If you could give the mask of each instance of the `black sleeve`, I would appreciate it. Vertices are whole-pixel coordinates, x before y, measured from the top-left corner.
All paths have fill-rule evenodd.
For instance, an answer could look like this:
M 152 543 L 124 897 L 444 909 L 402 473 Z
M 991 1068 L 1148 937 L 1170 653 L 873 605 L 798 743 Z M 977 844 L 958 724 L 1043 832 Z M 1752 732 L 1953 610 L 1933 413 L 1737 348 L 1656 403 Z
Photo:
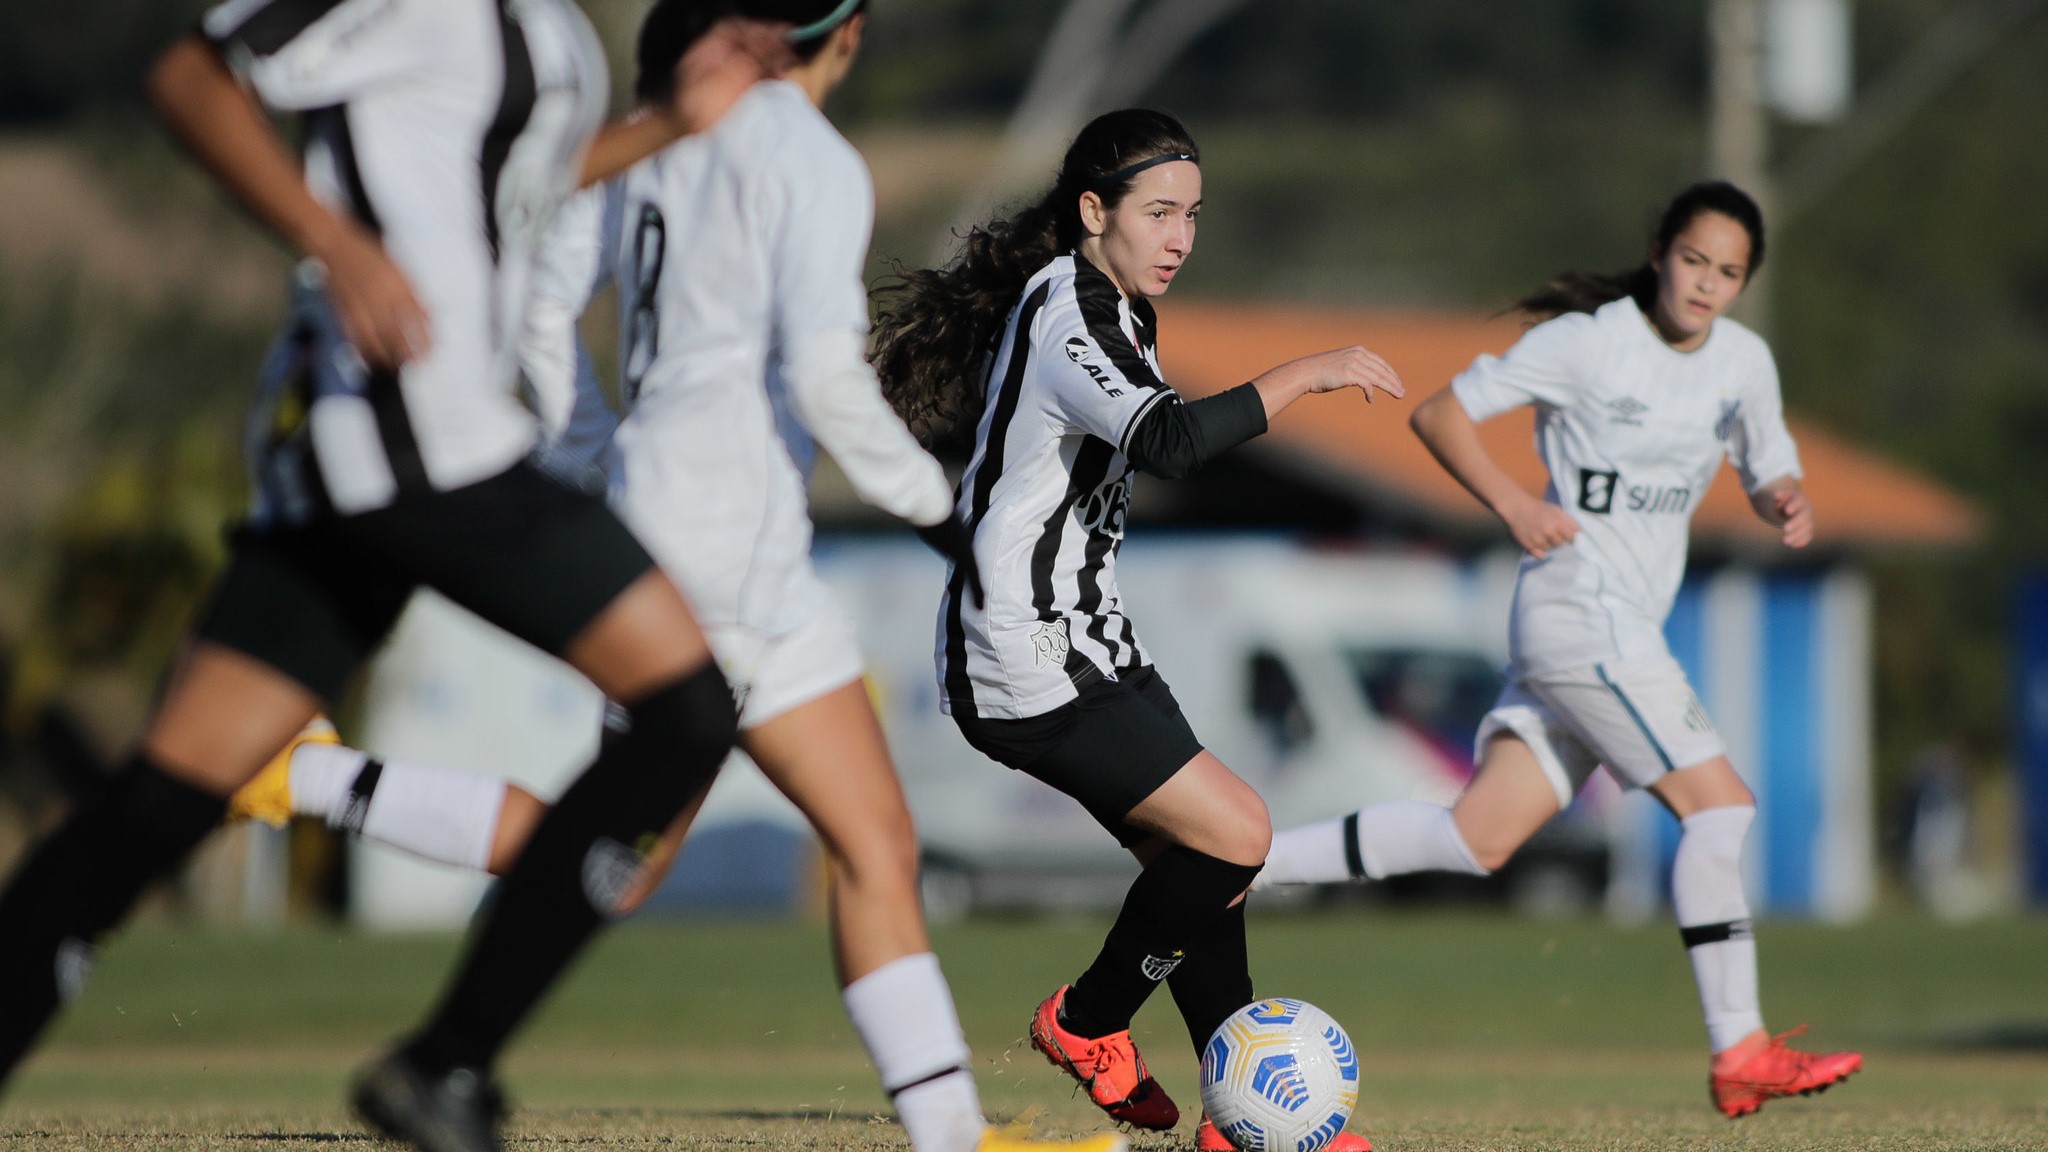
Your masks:
M 1254 386 L 1248 383 L 1189 403 L 1175 401 L 1155 405 L 1127 435 L 1126 455 L 1140 471 L 1170 479 L 1182 478 L 1218 455 L 1268 430 L 1262 398 Z

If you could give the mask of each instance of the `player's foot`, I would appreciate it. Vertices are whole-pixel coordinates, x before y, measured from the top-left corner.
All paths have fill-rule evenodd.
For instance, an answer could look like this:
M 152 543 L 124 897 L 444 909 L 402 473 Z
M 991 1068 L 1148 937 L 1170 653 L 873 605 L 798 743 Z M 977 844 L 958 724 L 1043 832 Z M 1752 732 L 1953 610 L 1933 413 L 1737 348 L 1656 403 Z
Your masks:
M 1803 1026 L 1755 1045 L 1747 1055 L 1737 1049 L 1721 1054 L 1734 1060 L 1717 1059 L 1710 1077 L 1710 1091 L 1715 1104 L 1727 1117 L 1734 1118 L 1753 1113 L 1770 1099 L 1821 1092 L 1861 1069 L 1863 1057 L 1857 1052 L 1807 1053 L 1790 1048 L 1786 1042 L 1804 1032 Z
M 1195 1145 L 1197 1152 L 1237 1152 L 1236 1148 L 1220 1131 L 1205 1113 L 1197 1130 Z M 1366 1137 L 1352 1132 L 1339 1132 L 1325 1147 L 1324 1152 L 1372 1152 L 1372 1145 Z
M 1091 1099 L 1114 1119 L 1145 1129 L 1168 1130 L 1178 1124 L 1178 1108 L 1147 1070 L 1126 1029 L 1093 1039 L 1079 1036 L 1060 1025 L 1059 1012 L 1070 986 L 1063 986 L 1039 1005 L 1033 1016 L 1030 1031 L 1031 1042 L 1049 1061 L 1075 1078 L 1087 1091 Z
M 426 1074 L 402 1052 L 394 1052 L 366 1069 L 354 1083 L 353 1109 L 368 1125 L 390 1139 L 408 1142 L 425 1152 L 502 1152 L 497 1129 L 503 1110 L 501 1093 L 481 1069 L 459 1067 L 439 1076 Z
M 259 821 L 275 828 L 286 827 L 293 815 L 290 787 L 290 765 L 292 754 L 301 746 L 308 743 L 339 745 L 340 738 L 332 723 L 323 716 L 316 716 L 252 779 L 232 795 L 229 801 L 228 819 Z
M 974 1152 L 1128 1152 L 1128 1142 L 1121 1133 L 1108 1132 L 1068 1141 L 1048 1141 L 1032 1139 L 1027 1135 L 1008 1132 L 992 1127 L 984 1133 Z

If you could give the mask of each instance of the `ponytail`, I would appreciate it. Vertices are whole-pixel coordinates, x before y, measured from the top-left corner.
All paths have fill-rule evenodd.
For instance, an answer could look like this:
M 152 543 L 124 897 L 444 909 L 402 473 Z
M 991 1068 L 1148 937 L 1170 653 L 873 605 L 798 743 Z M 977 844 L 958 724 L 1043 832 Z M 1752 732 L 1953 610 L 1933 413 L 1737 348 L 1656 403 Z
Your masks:
M 1591 313 L 1609 302 L 1630 296 L 1647 316 L 1654 308 L 1658 289 L 1658 275 L 1649 261 L 1635 268 L 1620 273 L 1600 274 L 1574 271 L 1560 274 L 1515 302 L 1512 309 L 1542 320 L 1573 312 Z M 1745 283 L 1762 267 L 1765 251 L 1765 233 L 1762 212 L 1752 197 L 1725 180 L 1697 183 L 1683 190 L 1667 204 L 1653 233 L 1651 251 L 1660 260 L 1678 235 L 1700 214 L 1711 212 L 1727 216 L 1741 225 L 1749 236 L 1751 247 Z
M 1009 314 L 1029 279 L 1054 259 L 1075 249 L 1085 234 L 1078 210 L 1082 193 L 1093 190 L 1111 210 L 1127 195 L 1142 163 L 1164 155 L 1199 160 L 1196 146 L 1184 128 L 1169 115 L 1131 108 L 1106 114 L 1088 124 L 1070 145 L 1053 186 L 1037 202 L 1010 216 L 968 229 L 951 261 L 938 269 L 896 269 L 892 279 L 874 289 L 878 307 L 873 359 L 886 399 L 925 444 L 971 437 L 985 404 L 984 368 Z

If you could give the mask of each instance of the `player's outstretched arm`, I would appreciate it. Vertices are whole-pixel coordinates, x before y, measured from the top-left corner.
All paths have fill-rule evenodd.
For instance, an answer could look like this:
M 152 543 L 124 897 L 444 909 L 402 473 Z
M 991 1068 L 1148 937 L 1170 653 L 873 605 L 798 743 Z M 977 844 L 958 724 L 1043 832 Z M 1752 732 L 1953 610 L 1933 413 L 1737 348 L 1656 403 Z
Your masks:
M 1148 410 L 1125 438 L 1124 451 L 1139 470 L 1168 479 L 1181 479 L 1222 453 L 1267 431 L 1270 419 L 1302 396 L 1357 386 L 1370 401 L 1375 391 L 1399 398 L 1406 393 L 1396 374 L 1377 355 L 1355 347 L 1301 358 L 1268 371 L 1244 385 L 1193 401 L 1157 404 Z
M 1459 483 L 1503 520 L 1518 545 L 1540 560 L 1551 550 L 1574 540 L 1579 526 L 1566 511 L 1530 494 L 1511 478 L 1486 450 L 1478 436 L 1477 427 L 1452 389 L 1446 387 L 1417 406 L 1409 423 L 1430 452 Z
M 1799 477 L 1788 475 L 1763 484 L 1750 494 L 1751 504 L 1758 517 L 1768 524 L 1781 529 L 1783 542 L 1787 547 L 1802 548 L 1813 542 L 1815 526 L 1813 510 Z
M 371 233 L 317 201 L 307 188 L 297 163 L 266 115 L 211 45 L 196 34 L 176 43 L 159 58 L 147 79 L 150 99 L 171 132 L 238 201 L 297 250 L 318 261 L 326 270 L 328 291 L 350 341 L 367 362 L 386 369 L 425 354 L 430 348 L 429 319 L 403 276 Z
M 1405 387 L 1394 370 L 1384 359 L 1362 347 L 1356 345 L 1295 359 L 1269 370 L 1250 382 L 1260 395 L 1268 421 L 1305 395 L 1357 387 L 1371 403 L 1376 392 L 1398 399 L 1406 397 Z

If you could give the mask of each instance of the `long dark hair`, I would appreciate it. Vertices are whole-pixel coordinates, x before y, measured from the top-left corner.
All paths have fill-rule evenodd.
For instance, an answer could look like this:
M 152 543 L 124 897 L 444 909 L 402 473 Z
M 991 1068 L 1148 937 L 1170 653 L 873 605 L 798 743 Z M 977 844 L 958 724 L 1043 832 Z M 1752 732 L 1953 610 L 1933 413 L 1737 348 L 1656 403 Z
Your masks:
M 1657 290 L 1657 274 L 1650 261 L 1620 273 L 1603 274 L 1574 271 L 1562 273 L 1516 302 L 1513 309 L 1542 319 L 1573 312 L 1593 312 L 1603 305 L 1629 295 L 1647 315 L 1654 307 Z M 1696 183 L 1682 191 L 1668 203 L 1652 236 L 1652 255 L 1659 260 L 1667 253 L 1673 240 L 1702 213 L 1717 213 L 1733 219 L 1745 229 L 1752 244 L 1744 283 L 1762 267 L 1765 253 L 1765 229 L 1761 209 L 1750 195 L 1726 180 Z
M 1137 174 L 1123 174 L 1131 167 L 1160 156 L 1181 155 L 1200 161 L 1192 136 L 1172 117 L 1153 110 L 1127 109 L 1104 114 L 1088 124 L 1069 146 L 1054 184 L 1038 201 L 1010 216 L 968 229 L 954 257 L 940 269 L 897 269 L 893 279 L 874 290 L 879 305 L 873 360 L 887 398 L 915 433 L 927 443 L 971 435 L 984 404 L 982 365 L 1025 283 L 1051 260 L 1075 248 L 1085 234 L 1079 207 L 1081 194 L 1093 190 L 1111 210 L 1127 195 Z

